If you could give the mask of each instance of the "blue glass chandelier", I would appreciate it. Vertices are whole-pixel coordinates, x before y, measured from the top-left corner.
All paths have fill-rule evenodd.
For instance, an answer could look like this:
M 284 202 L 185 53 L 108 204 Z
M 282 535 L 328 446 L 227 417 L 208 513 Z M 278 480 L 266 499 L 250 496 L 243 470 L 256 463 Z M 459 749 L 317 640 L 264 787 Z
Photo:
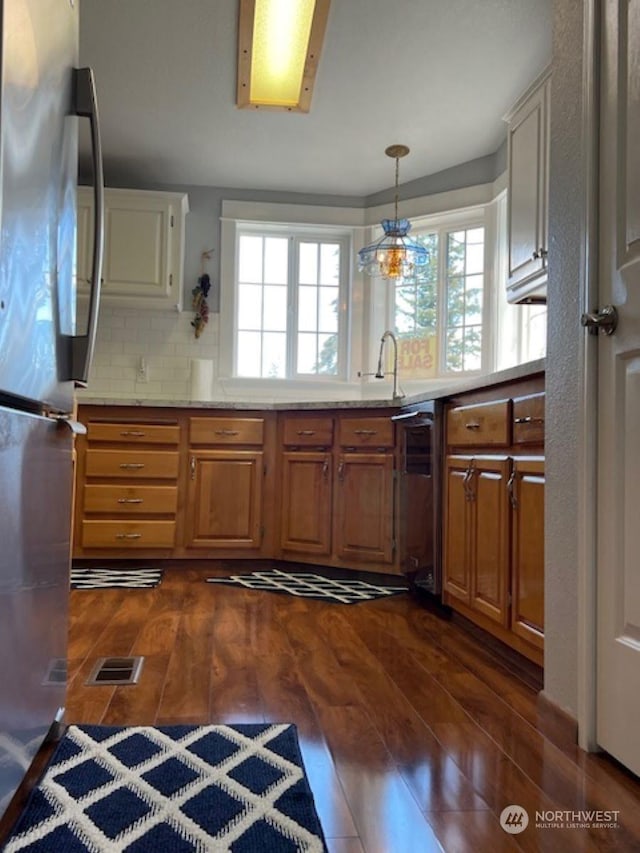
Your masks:
M 375 243 L 365 247 L 358 252 L 358 269 L 372 276 L 379 276 L 385 279 L 399 279 L 412 275 L 416 266 L 421 266 L 427 263 L 429 254 L 427 249 L 407 237 L 411 227 L 409 220 L 398 218 L 399 159 L 407 155 L 410 149 L 404 145 L 390 145 L 384 153 L 395 160 L 395 210 L 394 219 L 383 219 L 381 223 L 384 232 L 382 238 Z

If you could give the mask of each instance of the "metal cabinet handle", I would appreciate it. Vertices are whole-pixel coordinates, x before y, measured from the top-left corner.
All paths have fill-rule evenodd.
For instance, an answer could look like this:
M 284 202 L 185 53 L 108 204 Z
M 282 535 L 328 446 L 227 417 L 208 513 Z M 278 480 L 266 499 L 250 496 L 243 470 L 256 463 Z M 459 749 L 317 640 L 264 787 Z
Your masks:
M 135 430 L 126 430 L 119 433 L 123 437 L 134 437 L 138 438 L 141 437 L 145 437 L 146 434 L 144 432 Z
M 527 417 L 518 417 L 514 419 L 514 424 L 544 424 L 546 419 L 539 417 L 525 416 Z
M 516 493 L 516 478 L 517 474 L 515 465 L 507 482 L 507 488 L 510 504 L 513 510 L 518 510 L 518 501 Z
M 230 436 L 234 436 L 239 434 L 239 430 L 223 429 L 222 429 L 214 431 L 216 435 Z
M 469 430 L 476 430 L 480 429 L 481 425 L 480 423 L 476 421 L 471 421 L 473 422 L 468 422 L 465 424 L 465 428 Z
M 541 247 L 534 251 L 532 257 L 535 261 L 540 259 L 544 260 L 548 255 L 548 251 L 545 248 Z
M 125 470 L 139 470 L 145 467 L 144 463 L 121 463 L 119 467 Z
M 314 430 L 307 429 L 305 430 L 297 430 L 297 435 L 302 436 L 311 436 L 315 435 L 316 431 Z
M 322 473 L 325 479 L 328 477 L 329 467 L 329 460 L 330 459 L 326 458 L 323 464 L 322 469 Z
M 369 429 L 356 429 L 354 432 L 356 435 L 371 436 L 375 435 L 377 434 L 377 430 Z
M 142 504 L 144 499 L 140 498 L 120 498 L 116 500 L 118 504 Z
M 465 499 L 469 502 L 475 501 L 475 494 L 472 483 L 475 472 L 475 465 L 474 460 L 471 460 L 463 478 L 463 487 L 465 494 Z
M 583 313 L 581 317 L 581 325 L 588 329 L 589 333 L 593 335 L 597 335 L 601 333 L 608 336 L 614 333 L 617 327 L 618 321 L 618 312 L 614 305 L 606 305 L 600 310 Z
M 120 533 L 116 534 L 115 538 L 119 540 L 133 540 L 138 539 L 142 537 L 142 533 Z
M 342 481 L 343 479 L 344 481 L 344 475 L 345 465 L 344 460 L 340 460 L 338 467 L 338 479 Z
M 193 455 L 190 459 L 190 476 L 191 480 L 195 480 L 196 478 L 196 459 Z

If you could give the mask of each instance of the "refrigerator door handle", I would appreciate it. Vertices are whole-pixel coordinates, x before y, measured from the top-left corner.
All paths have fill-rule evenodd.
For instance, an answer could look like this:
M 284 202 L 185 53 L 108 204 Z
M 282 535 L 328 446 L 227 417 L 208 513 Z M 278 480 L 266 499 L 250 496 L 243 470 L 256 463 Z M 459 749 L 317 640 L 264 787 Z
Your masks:
M 46 412 L 46 417 L 57 422 L 60 425 L 64 425 L 68 427 L 74 435 L 87 435 L 87 427 L 83 424 L 64 413 L 60 413 Z
M 68 375 L 64 378 L 75 382 L 76 387 L 86 387 L 96 339 L 101 284 L 104 244 L 104 188 L 103 165 L 96 93 L 92 68 L 73 69 L 74 110 L 77 116 L 89 118 L 90 123 L 94 181 L 94 228 L 93 255 L 91 273 L 91 286 L 86 334 L 82 335 L 69 336 Z

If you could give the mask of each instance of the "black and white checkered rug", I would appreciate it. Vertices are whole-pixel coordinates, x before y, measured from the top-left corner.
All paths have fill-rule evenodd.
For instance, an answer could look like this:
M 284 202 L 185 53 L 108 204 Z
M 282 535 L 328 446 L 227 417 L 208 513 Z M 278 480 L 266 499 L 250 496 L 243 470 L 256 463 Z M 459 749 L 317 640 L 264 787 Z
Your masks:
M 70 726 L 40 784 L 35 789 L 5 849 L 5 853 L 121 853 L 147 853 L 163 851 L 174 853 L 256 853 L 326 853 L 327 849 L 301 759 L 295 727 L 289 724 L 143 727 Z
M 99 568 L 71 568 L 71 589 L 91 589 L 124 588 L 143 589 L 156 587 L 160 584 L 163 574 L 162 569 L 150 568 L 130 568 L 116 569 L 111 567 Z
M 250 589 L 289 594 L 295 596 L 316 599 L 345 604 L 352 604 L 398 594 L 407 591 L 407 586 L 386 586 L 354 579 L 335 579 L 312 573 L 286 572 L 279 569 L 266 571 L 258 571 L 248 574 L 217 578 L 207 578 L 207 582 L 241 586 Z

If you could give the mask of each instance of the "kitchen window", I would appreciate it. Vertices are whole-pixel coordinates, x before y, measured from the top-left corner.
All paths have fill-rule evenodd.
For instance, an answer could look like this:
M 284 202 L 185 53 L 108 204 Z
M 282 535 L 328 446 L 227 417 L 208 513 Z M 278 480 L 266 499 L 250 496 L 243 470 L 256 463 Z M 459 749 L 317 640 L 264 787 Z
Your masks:
M 485 247 L 485 227 L 470 222 L 467 226 L 416 228 L 410 236 L 429 251 L 429 261 L 411 276 L 398 281 L 394 289 L 393 322 L 398 340 L 398 361 L 400 375 L 407 379 L 424 379 L 447 375 L 482 371 L 485 367 L 486 338 Z
M 345 378 L 345 341 L 347 324 L 349 241 L 346 234 L 276 228 L 239 228 L 237 232 L 237 260 L 234 375 L 239 377 L 283 379 L 300 379 Z

